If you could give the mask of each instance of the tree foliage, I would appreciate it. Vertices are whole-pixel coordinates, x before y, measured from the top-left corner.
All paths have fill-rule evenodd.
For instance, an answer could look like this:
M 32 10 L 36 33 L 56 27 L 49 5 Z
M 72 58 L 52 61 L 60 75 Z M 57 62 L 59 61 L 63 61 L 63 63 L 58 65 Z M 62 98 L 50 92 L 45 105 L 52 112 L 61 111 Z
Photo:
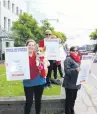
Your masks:
M 60 32 L 58 32 L 54 31 L 53 34 L 55 35 L 63 41 L 67 41 L 65 40 L 67 39 L 64 33 Z
M 55 35 L 62 40 L 66 41 L 64 40 L 66 40 L 66 36 L 61 32 L 58 32 L 54 30 L 54 26 L 53 28 L 47 20 L 43 20 L 42 22 L 42 26 L 39 26 L 38 22 L 33 18 L 33 16 L 26 13 L 22 14 L 21 15 L 20 13 L 19 18 L 17 21 L 13 22 L 12 31 L 13 31 L 13 35 L 15 42 L 15 46 L 24 46 L 25 42 L 29 39 L 32 39 L 36 41 L 37 42 L 42 39 L 44 38 L 44 34 L 47 29 L 50 29 L 54 35 Z
M 90 38 L 94 40 L 96 40 L 97 38 L 97 28 L 95 31 L 90 34 Z
M 44 35 L 45 33 L 45 32 L 47 29 L 52 31 L 53 33 L 54 29 L 55 28 L 51 27 L 50 23 L 46 20 L 43 20 L 42 23 L 41 29 L 43 32 Z
M 53 28 L 47 20 L 44 20 L 43 19 L 41 28 L 44 34 L 45 30 L 47 30 L 48 29 L 52 31 L 52 33 L 63 41 L 67 41 L 65 40 L 67 39 L 64 33 L 55 31 L 54 28 L 54 26 Z
M 40 39 L 42 39 L 43 35 L 42 31 L 37 22 L 32 16 L 27 14 L 28 13 L 24 13 L 22 16 L 20 13 L 19 18 L 17 21 L 13 22 L 13 24 L 12 28 L 13 34 L 15 37 L 15 46 L 23 46 L 28 39 L 34 39 L 36 41 Z

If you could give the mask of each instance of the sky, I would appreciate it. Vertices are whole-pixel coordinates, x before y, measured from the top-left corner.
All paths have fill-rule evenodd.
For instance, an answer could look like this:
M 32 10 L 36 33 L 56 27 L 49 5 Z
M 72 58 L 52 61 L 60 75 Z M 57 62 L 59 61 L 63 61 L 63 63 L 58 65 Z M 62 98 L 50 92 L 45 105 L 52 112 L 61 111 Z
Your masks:
M 90 43 L 89 37 L 90 33 L 96 29 L 97 27 L 97 0 L 28 0 L 29 2 L 29 12 L 31 12 L 34 17 L 40 22 L 45 19 L 49 19 L 49 22 L 54 26 L 56 30 L 61 31 L 65 33 L 68 39 L 68 41 L 67 42 L 72 45 L 77 45 L 75 44 L 82 45 L 88 43 Z M 58 19 L 58 23 L 56 20 L 57 19 Z M 54 19 L 55 19 L 55 20 L 51 20 Z

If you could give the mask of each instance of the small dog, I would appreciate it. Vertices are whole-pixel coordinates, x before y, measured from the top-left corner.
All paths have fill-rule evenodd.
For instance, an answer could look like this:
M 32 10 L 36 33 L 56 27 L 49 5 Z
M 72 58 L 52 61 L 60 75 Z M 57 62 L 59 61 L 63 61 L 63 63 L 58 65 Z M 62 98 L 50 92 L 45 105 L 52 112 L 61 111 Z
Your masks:
M 36 66 L 38 67 L 40 75 L 43 77 L 46 77 L 48 73 L 48 67 L 50 64 L 46 57 L 45 56 L 46 47 L 38 47 L 38 50 L 36 54 Z

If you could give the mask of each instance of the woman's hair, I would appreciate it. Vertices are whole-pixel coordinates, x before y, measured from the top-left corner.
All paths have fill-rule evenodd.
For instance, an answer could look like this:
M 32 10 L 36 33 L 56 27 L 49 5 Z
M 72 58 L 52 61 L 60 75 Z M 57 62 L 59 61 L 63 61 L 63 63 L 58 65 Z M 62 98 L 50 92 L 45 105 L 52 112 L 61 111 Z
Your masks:
M 74 47 L 74 46 L 70 48 L 70 51 L 75 51 L 73 50 L 77 47 Z
M 36 44 L 35 47 L 35 52 L 38 52 L 39 44 Z
M 28 42 L 34 42 L 36 45 L 36 43 L 33 39 L 29 39 L 28 41 L 27 39 L 26 46 L 30 43 Z

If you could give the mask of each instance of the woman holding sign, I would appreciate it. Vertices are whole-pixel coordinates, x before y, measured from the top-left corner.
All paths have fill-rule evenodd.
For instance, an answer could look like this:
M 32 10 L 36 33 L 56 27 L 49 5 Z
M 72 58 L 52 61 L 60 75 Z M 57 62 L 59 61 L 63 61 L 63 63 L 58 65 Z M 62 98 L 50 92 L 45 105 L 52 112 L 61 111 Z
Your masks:
M 48 68 L 48 74 L 46 79 L 46 83 L 45 86 L 48 87 L 52 87 L 51 84 L 51 76 L 53 68 L 53 63 L 54 61 L 53 60 L 49 60 L 50 64 L 50 66 Z M 43 37 L 50 39 L 52 38 L 52 31 L 50 30 L 46 30 L 45 32 L 45 36 Z M 39 42 L 39 46 L 42 47 L 44 47 L 45 46 L 44 41 L 45 40 L 40 40 Z
M 31 107 L 33 102 L 33 98 L 35 95 L 35 106 L 36 114 L 40 114 L 41 106 L 41 98 L 43 93 L 44 87 L 45 82 L 46 84 L 46 79 L 43 77 L 39 75 L 39 73 L 38 69 L 36 65 L 36 54 L 34 50 L 35 50 L 35 48 L 36 44 L 34 40 L 28 40 L 26 44 L 27 48 L 28 46 L 29 57 L 30 73 L 30 78 L 29 80 L 25 80 L 23 81 L 24 87 L 24 91 L 26 99 L 26 101 L 24 109 L 24 114 L 30 114 Z
M 67 114 L 75 114 L 74 109 L 75 102 L 77 95 L 78 89 L 82 88 L 81 87 L 81 85 L 76 85 L 78 74 L 80 70 L 80 60 L 81 62 L 80 57 L 78 54 L 78 52 L 76 48 L 75 47 L 71 47 L 70 50 L 70 54 L 66 59 L 64 63 L 65 76 L 64 78 L 63 85 L 65 88 L 66 93 L 66 97 L 65 112 Z

